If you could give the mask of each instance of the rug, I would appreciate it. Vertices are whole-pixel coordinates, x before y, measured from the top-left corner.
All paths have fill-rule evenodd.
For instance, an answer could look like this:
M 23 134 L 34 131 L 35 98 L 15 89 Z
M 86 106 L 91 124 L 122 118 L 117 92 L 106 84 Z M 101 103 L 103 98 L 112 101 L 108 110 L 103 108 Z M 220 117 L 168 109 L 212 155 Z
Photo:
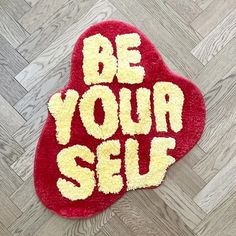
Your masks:
M 67 86 L 51 96 L 48 102 L 48 116 L 37 145 L 34 167 L 34 181 L 36 193 L 41 201 L 48 209 L 61 216 L 69 218 L 84 218 L 92 216 L 106 209 L 118 200 L 129 190 L 157 187 L 162 183 L 168 168 L 190 151 L 199 139 L 203 131 L 205 123 L 205 107 L 203 97 L 199 89 L 190 81 L 170 71 L 155 47 L 145 35 L 136 28 L 126 23 L 118 21 L 104 21 L 90 27 L 81 35 L 76 43 L 72 54 L 70 79 Z

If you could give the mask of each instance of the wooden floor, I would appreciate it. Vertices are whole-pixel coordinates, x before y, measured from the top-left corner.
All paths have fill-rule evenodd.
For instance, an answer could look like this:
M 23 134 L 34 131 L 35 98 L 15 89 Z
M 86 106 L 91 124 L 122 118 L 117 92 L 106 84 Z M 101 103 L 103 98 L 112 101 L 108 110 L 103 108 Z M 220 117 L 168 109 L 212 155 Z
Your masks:
M 181 235 L 214 236 L 236 236 L 236 64 L 236 0 L 103 0 L 97 1 L 75 0 L 0 0 L 0 201 L 0 235 L 38 235 L 42 236 L 77 235 L 129 235 L 140 235 L 177 236 Z M 106 211 L 88 220 L 66 220 L 51 213 L 40 203 L 34 192 L 32 174 L 35 146 L 47 114 L 46 102 L 49 96 L 67 83 L 69 76 L 71 51 L 76 40 L 81 33 L 92 24 L 107 19 L 120 19 L 135 25 L 145 33 L 157 47 L 172 70 L 187 77 L 198 85 L 204 94 L 207 108 L 207 122 L 204 134 L 197 146 L 182 160 L 170 168 L 164 183 L 159 188 L 152 190 L 131 191 Z

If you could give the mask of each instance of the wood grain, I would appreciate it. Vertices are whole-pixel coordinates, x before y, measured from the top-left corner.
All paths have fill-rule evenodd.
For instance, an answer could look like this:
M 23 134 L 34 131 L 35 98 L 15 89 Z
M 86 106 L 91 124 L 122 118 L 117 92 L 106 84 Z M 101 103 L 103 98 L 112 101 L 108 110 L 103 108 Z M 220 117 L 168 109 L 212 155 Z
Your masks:
M 74 221 L 72 225 L 68 227 L 68 228 L 64 234 L 62 235 L 67 236 L 78 236 L 92 235 L 90 236 L 96 235 L 99 231 L 114 215 L 114 213 L 109 209 L 107 209 L 100 214 L 89 219 L 85 219 Z
M 45 208 L 38 200 L 38 201 L 29 206 L 25 212 L 19 217 L 14 222 L 8 229 L 13 235 L 31 235 L 40 228 L 40 226 L 44 224 L 52 217 L 52 213 Z
M 0 212 L 1 210 L 0 218 L 1 224 L 7 228 L 19 218 L 17 217 L 20 217 L 22 213 L 9 199 L 4 193 L 5 192 L 0 191 Z
M 26 95 L 27 92 L 22 85 L 17 82 L 6 70 L 1 64 L 0 67 L 0 79 L 1 77 L 0 84 L 0 93 L 3 94 L 4 98 L 9 104 L 13 106 L 19 100 L 25 95 Z M 14 96 L 11 95 L 14 94 Z
M 10 196 L 11 201 L 23 212 L 24 212 L 32 206 L 36 201 L 37 203 L 37 198 L 34 191 L 32 191 L 33 189 L 33 179 L 32 175 L 27 179 L 26 179 L 22 185 Z M 27 199 L 26 197 L 27 195 Z
M 27 148 L 23 154 L 11 165 L 11 167 L 17 174 L 18 175 L 24 180 L 25 180 L 30 176 L 31 176 L 33 172 L 33 168 L 32 168 L 34 161 L 34 156 L 36 147 L 36 143 L 34 143 L 28 147 Z
M 35 143 L 39 136 L 41 132 L 42 128 L 47 116 L 47 107 L 46 105 L 42 107 L 41 108 L 41 109 L 33 115 L 32 115 L 30 119 L 25 122 L 14 134 L 13 136 L 16 141 L 26 150 L 29 146 Z
M 92 1 L 85 2 L 75 1 L 67 1 L 59 7 L 60 8 L 51 15 L 49 17 L 40 27 L 36 27 L 37 29 L 16 49 L 27 61 L 31 61 L 35 59 L 45 49 L 65 31 L 69 26 L 78 21 L 78 20 L 89 8 L 92 4 Z M 38 26 L 38 20 L 37 23 Z
M 191 51 L 193 55 L 201 61 L 203 65 L 205 65 L 220 51 L 224 48 L 227 43 L 228 43 L 235 37 L 236 33 L 236 9 L 235 9 L 213 30 Z
M 158 20 L 173 37 L 181 43 L 183 43 L 187 48 L 191 49 L 199 43 L 201 39 L 201 37 L 185 23 L 182 19 L 182 17 L 174 11 L 174 9 L 164 2 L 160 0 L 152 0 L 148 1 L 142 1 L 141 3 L 148 12 Z
M 5 37 L 10 44 L 15 48 L 23 42 L 29 35 L 27 31 L 10 15 L 0 6 L 0 13 L 1 17 L 0 28 L 0 34 Z
M 192 150 L 190 150 L 190 152 L 186 154 L 184 158 L 183 157 L 183 162 L 185 162 L 190 168 L 194 168 L 192 167 L 195 166 L 198 162 L 202 160 L 206 154 L 199 146 L 198 144 L 194 146 Z
M 102 228 L 100 232 L 97 234 L 95 235 L 99 235 L 99 233 L 103 233 L 103 235 L 111 236 L 128 235 L 134 235 L 132 231 L 120 220 L 120 218 L 115 215 L 102 227 Z
M 44 235 L 51 236 L 58 235 L 56 236 L 63 235 L 63 231 L 64 233 L 68 227 L 73 224 L 75 220 L 71 220 L 67 219 L 67 220 L 56 215 L 51 216 L 49 219 L 45 224 L 41 225 L 41 227 L 33 234 L 31 235 L 37 236 L 35 235 L 39 236 Z
M 24 153 L 24 149 L 15 141 L 11 135 L 9 135 L 7 131 L 2 127 L 0 127 L 0 158 L 5 161 L 8 165 L 10 165 L 20 156 Z
M 194 231 L 195 231 L 197 235 L 205 236 L 212 235 L 231 235 L 233 236 L 235 233 L 236 217 L 235 219 L 236 211 L 235 207 L 236 201 L 236 194 L 233 194 L 228 200 L 223 203 L 216 209 L 196 227 Z
M 168 172 L 168 177 L 172 180 L 191 198 L 193 198 L 205 185 L 206 184 L 200 176 L 201 175 L 197 175 L 196 172 L 192 171 L 192 169 L 183 159 L 179 161 L 178 161 L 173 168 L 170 168 Z
M 50 17 L 52 13 L 56 12 L 65 2 L 64 0 L 50 0 L 52 1 L 44 0 L 39 0 L 34 6 L 34 7 L 29 10 L 19 21 L 22 26 L 31 34 L 44 23 L 45 20 Z
M 183 221 L 190 229 L 194 229 L 201 221 L 205 216 L 205 214 L 193 200 L 185 193 L 183 191 L 178 185 L 167 176 L 165 179 L 165 181 L 159 188 L 154 190 L 159 197 L 169 206 L 177 212 L 179 216 Z
M 1 68 L 3 67 L 8 73 L 14 77 L 17 73 L 19 73 L 22 69 L 28 65 L 28 63 L 12 46 L 0 33 L 0 41 L 1 45 L 0 50 L 0 64 Z
M 210 91 L 210 89 L 226 75 L 235 65 L 234 60 L 236 52 L 236 38 L 233 38 L 224 48 L 224 50 L 221 50 L 201 71 L 197 76 L 193 78 L 193 80 L 198 86 L 202 91 L 205 94 Z
M 32 7 L 40 0 L 24 0 Z
M 9 236 L 11 236 L 11 234 L 5 226 L 1 223 L 0 224 L 0 235 Z
M 22 126 L 25 122 L 25 121 L 15 109 L 0 95 L 0 106 L 2 111 L 3 111 L 0 117 L 0 127 L 4 128 L 7 132 L 11 135 Z
M 207 213 L 211 212 L 216 206 L 226 200 L 233 194 L 236 192 L 236 181 L 235 183 L 236 173 L 235 169 L 236 167 L 236 157 L 235 157 L 230 161 L 229 161 L 227 165 L 219 171 L 219 172 L 214 178 L 210 180 L 206 186 L 194 197 L 194 200 L 197 204 L 199 206 Z
M 235 120 L 236 112 L 234 108 L 234 105 L 236 101 L 235 92 L 236 94 L 236 66 L 235 66 L 225 74 L 222 79 L 217 82 L 210 90 L 205 97 L 207 109 L 207 123 L 205 129 L 205 131 L 199 144 L 202 149 L 207 152 L 217 143 L 218 139 L 218 135 L 222 137 L 230 128 Z M 225 125 L 222 127 L 222 123 Z
M 22 17 L 25 13 L 29 11 L 31 7 L 30 6 L 26 1 L 22 0 L 1 0 L 0 2 L 0 6 L 16 20 L 17 20 Z
M 165 0 L 165 2 L 173 8 L 181 17 L 186 23 L 190 23 L 200 14 L 202 10 L 200 8 L 194 1 L 190 0 L 179 1 Z
M 155 193 L 155 191 L 151 190 L 145 191 L 147 190 L 140 190 L 136 192 L 130 192 L 129 195 L 133 202 L 136 206 L 143 206 L 142 208 L 145 213 L 145 215 L 149 216 L 153 221 L 163 229 L 163 228 L 167 227 L 172 234 L 177 235 L 192 235 L 192 233 L 190 229 L 184 222 L 181 218 L 168 204 Z M 170 222 L 175 222 L 175 224 L 170 224 Z M 161 225 L 164 224 L 164 226 Z
M 167 234 L 167 231 L 170 235 L 174 235 L 173 232 L 169 231 L 168 230 L 167 226 L 166 226 L 161 222 L 156 222 L 149 216 L 145 214 L 144 210 L 146 209 L 143 207 L 145 206 L 134 204 L 138 202 L 132 200 L 131 196 L 130 198 L 130 193 L 127 193 L 126 195 L 122 197 L 119 201 L 114 204 L 111 208 L 113 211 L 132 232 L 136 235 L 163 235 Z
M 194 166 L 193 165 L 193 170 L 207 182 L 211 180 L 235 155 L 236 153 L 236 126 L 234 125 L 228 129 L 222 137 L 205 156 Z M 230 149 L 227 145 L 230 139 L 232 147 Z
M 8 166 L 4 160 L 5 159 L 0 159 L 0 187 L 2 192 L 8 196 L 9 196 L 13 193 L 21 186 L 23 182 L 21 178 Z
M 234 9 L 236 5 L 235 0 L 226 0 L 228 1 L 222 0 L 214 0 L 208 6 L 201 14 L 199 14 L 197 18 L 193 21 L 192 20 L 191 26 L 199 33 L 204 37 L 208 34 Z M 217 14 L 214 13 L 217 12 Z
M 194 0 L 195 3 L 203 10 L 209 6 L 211 2 L 215 1 L 213 0 Z

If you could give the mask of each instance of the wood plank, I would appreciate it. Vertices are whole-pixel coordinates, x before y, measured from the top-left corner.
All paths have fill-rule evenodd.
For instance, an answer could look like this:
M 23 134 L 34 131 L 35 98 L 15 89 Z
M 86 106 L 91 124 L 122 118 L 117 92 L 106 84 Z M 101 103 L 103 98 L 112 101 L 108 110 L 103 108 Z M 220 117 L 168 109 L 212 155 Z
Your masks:
M 175 65 L 174 62 L 173 62 L 169 59 L 168 58 L 166 55 L 162 55 L 162 57 L 164 61 L 170 70 L 171 70 L 175 73 L 184 77 L 188 77 L 189 76 L 183 68 L 180 68 Z
M 15 109 L 0 95 L 0 105 L 1 109 L 0 122 L 0 126 L 4 129 L 11 135 L 22 126 L 25 122 L 25 121 Z
M 22 212 L 14 205 L 4 193 L 3 191 L 0 191 L 0 212 L 1 212 L 0 217 L 0 221 L 7 229 L 20 215 L 21 217 Z
M 204 37 L 212 31 L 229 13 L 233 11 L 236 6 L 235 1 L 236 0 L 226 0 L 228 1 L 222 0 L 214 0 L 191 24 L 192 27 L 199 33 Z
M 12 235 L 2 223 L 0 221 L 0 235 L 7 236 L 11 236 Z
M 39 202 L 39 199 L 38 201 L 33 203 L 29 208 L 25 210 L 20 217 L 18 217 L 8 229 L 13 235 L 32 235 L 39 229 L 41 225 L 45 224 L 51 218 L 53 214 Z
M 17 20 L 22 17 L 25 13 L 31 9 L 30 5 L 25 1 L 23 0 L 1 0 L 0 2 L 0 6 L 6 11 L 16 20 Z
M 197 163 L 203 159 L 206 154 L 199 146 L 198 144 L 194 146 L 192 150 L 186 154 L 183 158 L 183 162 L 184 162 L 191 168 L 197 164 L 195 163 Z
M 145 206 L 136 206 L 135 201 L 134 201 L 129 197 L 130 193 L 131 192 L 128 192 L 119 200 L 114 204 L 111 207 L 112 210 L 124 223 L 135 235 L 173 235 L 173 231 L 172 233 L 162 222 L 155 222 L 148 216 L 147 216 L 143 210 Z
M 194 200 L 199 207 L 200 207 L 207 213 L 211 212 L 212 210 L 224 201 L 225 201 L 230 198 L 230 196 L 234 194 L 236 191 L 236 180 L 235 182 L 236 174 L 236 158 L 234 155 L 234 157 L 211 181 L 195 196 Z
M 202 11 L 202 10 L 194 1 L 190 0 L 172 1 L 174 0 L 165 0 L 164 2 L 171 6 L 182 18 L 187 24 L 191 23 Z
M 0 6 L 0 13 L 1 17 L 0 26 L 0 34 L 5 37 L 6 40 L 15 48 L 19 45 L 27 38 L 29 34 L 25 30 L 18 22 L 3 9 L 1 5 Z
M 38 199 L 35 193 L 33 180 L 33 176 L 32 175 L 27 179 L 26 179 L 22 185 L 10 196 L 11 201 L 23 212 L 24 212 L 28 209 L 38 201 Z
M 1 43 L 0 52 L 0 63 L 1 67 L 5 67 L 4 68 L 8 73 L 14 77 L 15 75 L 21 71 L 24 67 L 28 65 L 28 62 L 11 46 L 9 42 L 0 34 L 0 45 Z
M 235 218 L 231 218 L 228 223 L 229 224 L 225 224 L 223 227 L 225 228 L 221 229 L 221 230 L 218 235 L 219 236 L 224 236 L 222 235 L 230 236 L 234 236 L 234 235 L 236 231 L 236 225 Z M 235 216 L 235 213 L 234 214 Z
M 40 0 L 24 0 L 32 7 Z
M 45 0 L 41 0 L 37 2 L 36 2 L 34 6 L 19 20 L 19 23 L 31 34 L 37 29 L 54 13 L 65 3 L 65 0 L 49 0 L 51 1 Z
M 62 60 L 68 55 L 72 52 L 73 47 L 76 41 L 82 32 L 92 24 L 103 20 L 108 19 L 115 10 L 114 6 L 109 3 L 109 2 L 105 0 L 101 0 L 96 3 L 90 10 L 87 14 L 83 16 L 80 20 L 67 29 L 68 30 L 54 41 L 50 46 L 41 53 L 39 57 L 38 57 L 16 76 L 16 78 L 28 91 L 34 87 L 41 79 Z
M 43 23 L 41 27 L 36 30 L 16 49 L 26 60 L 30 62 L 34 59 L 45 49 L 54 41 L 59 37 L 67 30 L 69 26 L 78 21 L 78 20 L 89 8 L 92 5 L 93 1 L 87 1 L 83 2 L 71 0 L 66 2 L 56 11 Z
M 159 52 L 169 58 L 170 61 L 187 74 L 189 78 L 193 78 L 202 68 L 202 64 L 190 53 L 185 46 L 180 43 L 172 36 L 170 32 L 167 31 L 159 21 L 151 15 L 141 6 L 134 1 L 130 1 L 126 0 L 122 1 L 117 1 L 111 0 L 116 7 L 124 16 L 129 21 L 134 22 L 135 26 L 136 26 L 147 35 L 149 39 L 153 42 Z M 129 9 L 134 9 L 131 13 Z M 140 19 L 144 19 L 141 22 Z M 155 32 L 159 32 L 158 34 Z M 145 17 L 145 19 L 142 18 Z
M 48 115 L 47 106 L 43 106 L 40 110 L 27 121 L 14 135 L 14 137 L 25 149 L 25 150 L 24 154 L 17 159 L 11 166 L 12 169 L 24 180 L 25 180 L 32 174 L 33 170 L 34 156 L 38 138 L 41 133 L 41 131 L 45 122 L 47 115 Z
M 215 176 L 216 176 L 219 171 L 236 155 L 236 125 L 234 124 L 225 132 L 224 136 L 219 139 L 218 141 L 212 148 L 204 157 L 201 161 L 198 162 L 193 168 L 193 170 L 207 182 L 208 182 Z
M 41 109 L 36 113 L 17 130 L 17 132 L 15 132 L 13 136 L 16 141 L 26 150 L 29 146 L 35 144 L 40 134 L 46 119 L 48 113 L 46 104 L 45 106 L 41 107 Z
M 54 215 L 34 233 L 31 235 L 38 236 L 46 235 L 49 236 L 62 236 L 68 227 L 69 227 L 74 224 L 76 220 L 67 219 L 60 217 L 56 215 Z
M 170 232 L 167 232 L 171 235 L 189 235 L 187 236 L 193 235 L 190 229 L 182 220 L 179 216 L 177 212 L 175 211 L 164 202 L 156 193 L 156 192 L 150 189 L 143 189 L 145 190 L 141 190 L 131 191 L 128 196 L 129 196 L 131 200 L 134 205 L 141 208 L 145 214 L 146 215 L 156 223 L 159 228 L 160 226 L 163 230 L 166 226 Z
M 1 64 L 0 66 L 0 79 L 1 77 L 0 84 L 0 93 L 6 100 L 12 106 L 26 94 L 26 90 L 19 84 L 19 82 L 14 79 L 5 69 Z
M 168 172 L 167 174 L 170 179 L 181 188 L 183 192 L 189 196 L 191 198 L 193 198 L 205 185 L 206 184 L 204 180 L 191 169 L 186 162 L 182 159 L 181 160 L 174 164 L 173 168 L 169 168 Z
M 193 0 L 200 8 L 204 10 L 205 9 L 210 5 L 212 1 L 215 1 L 213 0 Z
M 10 168 L 4 160 L 5 159 L 0 158 L 0 186 L 1 192 L 3 192 L 6 196 L 10 196 L 23 182 L 19 176 Z
M 148 13 L 165 27 L 165 28 L 176 40 L 184 45 L 190 50 L 194 47 L 200 42 L 201 38 L 192 28 L 188 26 L 176 12 L 167 4 L 166 4 L 161 0 L 150 0 L 148 1 L 139 1 L 139 2 L 145 9 Z
M 11 169 L 13 169 L 17 174 L 18 175 L 25 181 L 33 174 L 33 170 L 35 154 L 36 144 L 38 144 L 34 142 L 34 143 L 27 148 L 26 152 L 11 165 Z
M 179 216 L 183 221 L 190 229 L 194 229 L 201 221 L 205 216 L 206 215 L 184 191 L 177 185 L 167 176 L 161 186 L 154 190 L 159 197 L 172 209 L 177 212 Z
M 25 147 L 25 153 L 12 164 L 11 167 L 23 180 L 25 180 L 32 174 L 33 170 L 34 156 L 37 143 L 37 139 L 38 139 L 42 129 L 45 122 L 44 122 L 47 116 L 47 107 L 42 107 L 29 121 L 28 120 L 26 124 L 27 125 L 22 128 L 31 138 L 27 138 L 29 137 L 24 133 L 20 133 L 21 129 L 18 134 L 20 136 L 17 136 L 22 143 Z M 35 132 L 30 131 L 35 129 Z
M 106 210 L 95 216 L 87 219 L 81 219 L 76 221 L 75 220 L 73 225 L 69 227 L 63 235 L 66 236 L 72 236 L 77 235 L 86 236 L 88 235 L 93 236 L 97 234 L 100 230 L 114 215 L 114 213 L 109 209 Z
M 203 94 L 205 94 L 210 91 L 214 85 L 224 77 L 235 65 L 236 45 L 236 38 L 233 38 L 224 48 L 224 49 L 219 52 L 201 71 L 197 76 L 192 79 L 201 90 Z
M 114 215 L 102 228 L 100 232 L 102 232 L 107 236 L 111 236 L 128 235 L 134 235 L 130 229 L 128 229 L 126 225 L 120 220 L 118 216 Z M 98 235 L 97 233 L 96 235 Z
M 106 234 L 101 231 L 100 231 L 95 235 L 98 236 L 106 236 Z
M 201 61 L 203 65 L 205 65 L 221 50 L 231 41 L 235 36 L 236 34 L 236 7 L 235 10 L 230 13 L 216 28 L 212 31 L 191 51 L 193 55 Z
M 3 127 L 0 127 L 0 158 L 5 161 L 7 165 L 10 165 L 14 162 L 24 153 L 24 149 L 11 137 Z
M 33 171 L 33 166 L 35 154 L 36 147 L 36 143 L 33 143 L 33 144 L 29 146 L 22 156 L 21 156 L 10 166 L 24 181 L 32 175 Z
M 230 198 L 222 204 L 215 210 L 204 219 L 194 230 L 195 233 L 200 236 L 206 236 L 213 235 L 218 236 L 235 235 L 236 217 L 235 219 L 236 211 L 236 207 L 235 209 L 236 201 L 236 194 L 233 194 Z M 228 230 L 232 230 L 231 232 Z
M 199 143 L 200 147 L 206 152 L 210 151 L 213 147 L 224 134 L 233 126 L 235 122 L 236 112 L 234 108 L 234 105 L 236 101 L 236 96 L 235 98 L 236 90 L 236 66 L 235 66 L 215 84 L 205 96 L 206 106 L 206 118 L 207 120 L 205 129 L 203 134 Z
M 17 104 L 15 104 L 14 108 L 27 120 L 29 119 L 40 110 L 42 106 L 45 106 L 48 101 L 49 97 L 51 96 L 57 91 L 65 86 L 69 80 L 70 72 L 70 62 L 71 54 L 64 59 L 53 69 L 38 83 L 22 98 L 24 99 L 19 100 Z

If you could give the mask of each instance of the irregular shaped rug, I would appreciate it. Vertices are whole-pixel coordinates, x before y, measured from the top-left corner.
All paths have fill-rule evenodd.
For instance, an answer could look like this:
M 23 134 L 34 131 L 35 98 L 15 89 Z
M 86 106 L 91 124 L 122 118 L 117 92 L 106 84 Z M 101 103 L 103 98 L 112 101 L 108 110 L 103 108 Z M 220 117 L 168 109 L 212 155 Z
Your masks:
M 125 23 L 117 21 L 106 21 L 89 27 L 79 38 L 74 48 L 71 63 L 71 74 L 67 86 L 49 98 L 48 106 L 49 114 L 37 145 L 34 170 L 34 180 L 36 192 L 39 198 L 48 209 L 64 217 L 74 218 L 89 217 L 98 213 L 110 206 L 120 198 L 129 190 L 158 187 L 164 179 L 167 169 L 178 160 L 182 158 L 198 141 L 203 131 L 205 122 L 205 109 L 203 97 L 198 88 L 190 81 L 170 71 L 154 46 L 144 34 L 134 27 Z

